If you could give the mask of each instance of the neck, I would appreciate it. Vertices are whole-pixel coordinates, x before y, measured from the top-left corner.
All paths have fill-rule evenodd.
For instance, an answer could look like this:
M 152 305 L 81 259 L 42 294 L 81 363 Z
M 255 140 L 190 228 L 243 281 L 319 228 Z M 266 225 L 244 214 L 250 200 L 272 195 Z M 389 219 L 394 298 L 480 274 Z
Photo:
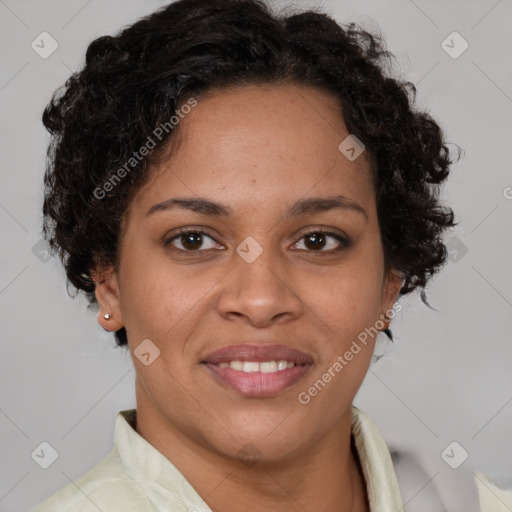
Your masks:
M 145 401 L 138 402 L 136 431 L 173 463 L 213 511 L 236 512 L 243 510 L 272 510 L 276 512 L 301 512 L 305 510 L 345 512 L 369 512 L 366 487 L 355 448 L 351 444 L 351 409 L 347 411 L 320 440 L 285 460 L 260 460 L 250 463 L 229 457 L 212 448 L 202 440 L 191 437 L 189 432 L 182 431 L 170 423 Z

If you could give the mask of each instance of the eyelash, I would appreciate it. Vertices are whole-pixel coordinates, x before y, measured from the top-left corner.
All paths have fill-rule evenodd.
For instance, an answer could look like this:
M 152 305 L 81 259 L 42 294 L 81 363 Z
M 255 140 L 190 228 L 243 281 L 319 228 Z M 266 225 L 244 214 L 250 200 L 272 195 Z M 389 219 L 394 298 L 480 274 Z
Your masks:
M 305 252 L 313 252 L 330 255 L 338 253 L 348 248 L 351 243 L 350 239 L 333 232 L 326 231 L 316 228 L 302 234 L 298 241 L 299 241 L 308 236 L 314 234 L 326 235 L 334 238 L 341 243 L 339 247 L 327 251 L 323 250 L 308 250 Z M 180 228 L 178 233 L 164 242 L 164 246 L 169 247 L 173 250 L 176 250 L 185 253 L 197 253 L 206 251 L 204 250 L 186 250 L 177 248 L 171 245 L 171 242 L 183 235 L 192 233 L 195 234 L 205 235 L 218 243 L 212 235 L 206 231 L 200 228 Z

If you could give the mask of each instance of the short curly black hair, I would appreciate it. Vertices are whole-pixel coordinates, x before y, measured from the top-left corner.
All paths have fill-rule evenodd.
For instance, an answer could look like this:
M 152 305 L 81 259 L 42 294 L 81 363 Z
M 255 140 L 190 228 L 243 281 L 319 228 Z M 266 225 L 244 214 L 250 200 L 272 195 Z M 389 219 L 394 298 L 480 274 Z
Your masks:
M 328 15 L 311 10 L 289 14 L 276 13 L 261 0 L 178 0 L 122 29 L 116 36 L 97 37 L 87 48 L 85 66 L 54 93 L 41 118 L 52 137 L 48 148 L 45 181 L 43 234 L 64 265 L 69 285 L 86 293 L 90 306 L 96 303 L 92 269 L 116 264 L 122 218 L 135 192 L 147 181 L 151 167 L 161 158 L 176 129 L 170 121 L 191 98 L 225 87 L 253 84 L 295 84 L 317 87 L 338 97 L 346 127 L 363 142 L 371 158 L 386 269 L 391 267 L 403 275 L 401 295 L 425 286 L 429 278 L 445 264 L 447 253 L 442 237 L 446 229 L 455 225 L 453 211 L 439 202 L 439 185 L 447 178 L 451 161 L 442 130 L 428 113 L 414 110 L 416 91 L 414 84 L 391 76 L 386 67 L 393 55 L 386 50 L 382 35 L 366 31 L 354 23 L 342 26 Z M 158 145 L 143 157 L 137 153 L 160 127 Z M 117 345 L 127 345 L 125 328 L 115 332 Z

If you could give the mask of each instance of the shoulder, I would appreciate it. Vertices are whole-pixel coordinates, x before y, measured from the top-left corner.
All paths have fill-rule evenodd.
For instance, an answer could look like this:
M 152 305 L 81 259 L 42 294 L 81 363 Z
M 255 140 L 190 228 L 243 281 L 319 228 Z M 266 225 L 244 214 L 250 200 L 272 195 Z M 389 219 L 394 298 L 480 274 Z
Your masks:
M 100 510 L 114 512 L 150 511 L 145 494 L 140 485 L 127 475 L 116 452 L 112 451 L 108 456 L 77 480 L 68 484 L 47 499 L 30 510 L 30 512 L 96 512 Z
M 488 476 L 482 472 L 479 471 L 474 474 L 479 496 L 481 512 L 507 512 L 512 510 L 512 488 L 504 489 L 500 487 Z

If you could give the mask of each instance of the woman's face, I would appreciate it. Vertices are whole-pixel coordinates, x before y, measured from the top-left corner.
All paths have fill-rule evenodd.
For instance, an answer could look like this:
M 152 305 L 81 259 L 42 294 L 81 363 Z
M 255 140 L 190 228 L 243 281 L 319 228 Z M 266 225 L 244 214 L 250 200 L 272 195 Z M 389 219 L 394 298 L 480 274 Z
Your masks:
M 109 278 L 97 287 L 101 325 L 110 330 L 125 326 L 137 375 L 137 402 L 139 413 L 164 423 L 180 434 L 229 457 L 236 457 L 240 449 L 249 442 L 265 460 L 278 460 L 312 447 L 340 423 L 349 420 L 352 401 L 368 369 L 376 340 L 369 335 L 363 345 L 360 334 L 378 322 L 395 302 L 402 281 L 394 273 L 385 275 L 374 190 L 366 151 L 354 159 L 359 149 L 349 140 L 339 149 L 348 135 L 337 100 L 324 92 L 299 85 L 248 86 L 203 97 L 180 122 L 179 143 L 171 157 L 153 175 L 132 201 L 124 222 L 118 270 L 107 269 Z M 179 234 L 179 229 L 204 230 L 207 234 Z M 109 311 L 114 317 L 106 322 L 101 316 Z M 213 204 L 193 207 L 198 200 Z M 171 204 L 170 200 L 181 198 L 188 201 Z M 318 384 L 327 371 L 331 376 Z M 343 356 L 351 350 L 353 358 Z

